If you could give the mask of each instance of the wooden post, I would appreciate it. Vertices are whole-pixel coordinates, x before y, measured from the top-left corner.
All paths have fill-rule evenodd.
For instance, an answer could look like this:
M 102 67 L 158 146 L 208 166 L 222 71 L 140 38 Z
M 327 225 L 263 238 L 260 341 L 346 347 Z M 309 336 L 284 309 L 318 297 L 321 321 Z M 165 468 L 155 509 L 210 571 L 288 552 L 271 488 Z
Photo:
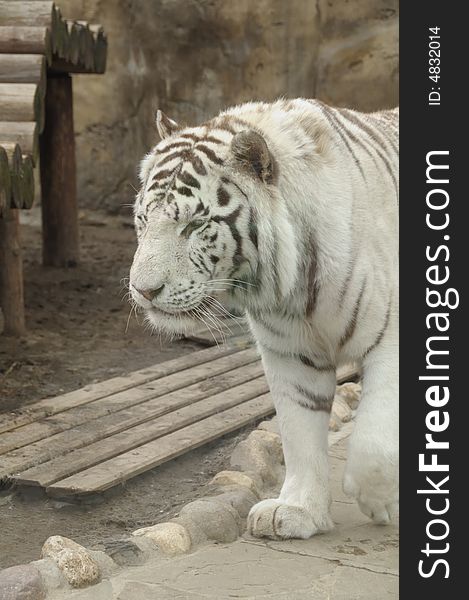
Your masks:
M 76 190 L 75 141 L 74 137 L 73 114 L 72 81 L 70 75 L 62 74 L 50 75 L 47 82 L 45 115 L 45 128 L 40 138 L 40 165 L 42 196 L 43 262 L 45 266 L 72 267 L 77 265 L 79 258 L 78 212 Z
M 5 209 L 0 217 L 0 304 L 2 308 L 4 320 L 4 335 L 20 336 L 25 334 L 24 302 L 22 262 L 19 232 L 19 210 Z

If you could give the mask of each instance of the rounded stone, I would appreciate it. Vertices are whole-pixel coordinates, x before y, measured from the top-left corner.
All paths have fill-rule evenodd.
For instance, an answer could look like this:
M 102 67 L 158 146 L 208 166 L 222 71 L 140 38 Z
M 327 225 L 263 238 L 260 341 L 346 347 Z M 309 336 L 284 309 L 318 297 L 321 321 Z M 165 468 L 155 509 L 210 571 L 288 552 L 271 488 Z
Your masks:
M 51 536 L 45 542 L 42 549 L 41 558 L 51 558 L 63 573 L 68 583 L 73 587 L 83 587 L 95 583 L 99 580 L 101 575 L 99 566 L 84 547 L 65 537 L 59 536 Z
M 252 491 L 244 487 L 232 486 L 228 486 L 220 491 L 223 493 L 212 497 L 218 502 L 222 502 L 227 504 L 234 508 L 241 518 L 245 519 L 248 515 L 251 507 L 259 501 L 259 497 L 255 495 Z
M 221 542 L 232 542 L 236 540 L 241 532 L 241 525 L 239 515 L 231 505 L 217 501 L 215 498 L 211 499 L 202 499 L 194 501 L 184 506 L 180 513 L 181 516 L 188 516 L 191 520 L 195 522 L 209 540 Z
M 54 590 L 66 586 L 67 582 L 62 572 L 54 561 L 48 558 L 41 559 L 31 562 L 30 565 L 35 566 L 40 573 L 46 590 Z
M 276 434 L 263 430 L 256 430 L 252 431 L 247 439 L 239 443 L 232 454 L 230 462 L 233 468 L 238 468 L 242 471 L 253 471 L 260 475 L 264 485 L 269 486 L 278 484 L 283 477 L 282 467 L 283 461 L 283 451 L 280 436 Z
M 43 600 L 46 596 L 46 591 L 40 573 L 37 568 L 28 564 L 24 564 L 7 568 L 0 571 L 0 600 Z
M 178 523 L 171 522 L 167 522 L 154 525 L 149 527 L 141 528 L 133 532 L 132 535 L 137 536 L 144 536 L 155 542 L 164 554 L 171 555 L 183 554 L 189 551 L 191 547 L 191 539 L 187 529 Z
M 337 415 L 333 412 L 331 412 L 329 423 L 329 431 L 336 432 L 340 430 L 342 426 L 342 422 Z
M 361 386 L 359 383 L 349 382 L 341 385 L 337 387 L 337 394 L 342 397 L 352 410 L 356 410 L 358 406 L 361 394 Z
M 335 414 L 343 423 L 348 422 L 352 419 L 352 410 L 349 405 L 341 395 L 337 394 L 334 399 L 332 410 L 333 414 Z
M 96 561 L 99 566 L 102 577 L 108 577 L 112 575 L 118 569 L 118 565 L 106 552 L 99 550 L 88 550 L 90 556 Z
M 198 522 L 193 520 L 189 515 L 185 514 L 180 514 L 180 515 L 170 520 L 169 522 L 178 524 L 185 528 L 189 534 L 191 542 L 191 546 L 194 547 L 206 541 L 207 541 L 207 536 L 204 531 L 200 526 Z M 138 540 L 143 538 L 135 538 Z
M 280 431 L 278 422 L 278 418 L 279 417 L 275 416 L 270 419 L 262 422 L 258 425 L 258 429 L 268 431 L 275 434 L 280 435 Z
M 210 483 L 222 486 L 229 486 L 233 485 L 245 487 L 258 496 L 259 496 L 259 492 L 252 478 L 245 474 L 239 471 L 234 471 L 227 470 L 219 472 L 214 477 Z

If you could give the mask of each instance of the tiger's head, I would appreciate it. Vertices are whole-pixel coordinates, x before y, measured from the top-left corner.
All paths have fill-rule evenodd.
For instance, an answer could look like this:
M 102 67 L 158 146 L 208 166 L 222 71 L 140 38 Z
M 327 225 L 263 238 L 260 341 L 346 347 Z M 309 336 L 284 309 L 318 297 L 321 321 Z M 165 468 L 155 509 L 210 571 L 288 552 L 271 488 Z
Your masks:
M 244 307 L 247 297 L 260 293 L 262 266 L 259 235 L 259 219 L 263 203 L 271 204 L 276 182 L 276 163 L 263 135 L 238 119 L 234 124 L 220 117 L 200 127 L 182 128 L 158 110 L 156 122 L 161 141 L 142 161 L 140 171 L 141 188 L 136 197 L 134 213 L 138 243 L 130 273 L 130 290 L 133 301 L 146 312 L 149 321 L 156 330 L 172 334 L 186 333 L 202 320 L 210 326 L 213 313 L 223 311 L 220 304 L 230 298 L 232 306 Z M 269 218 L 262 220 L 268 245 Z

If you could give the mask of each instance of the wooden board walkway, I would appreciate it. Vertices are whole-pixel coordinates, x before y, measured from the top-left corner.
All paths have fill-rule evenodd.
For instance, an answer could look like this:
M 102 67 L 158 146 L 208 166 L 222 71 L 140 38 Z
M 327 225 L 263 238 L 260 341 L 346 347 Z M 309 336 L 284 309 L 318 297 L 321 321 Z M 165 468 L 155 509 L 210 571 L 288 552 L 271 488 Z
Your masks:
M 117 377 L 53 398 L 45 399 L 28 406 L 23 414 L 0 417 L 0 477 L 18 485 L 42 487 L 52 497 L 82 496 L 101 492 L 200 446 L 274 413 L 274 409 L 258 354 L 248 336 L 232 337 L 222 347 L 211 347 L 134 372 L 124 377 Z M 341 370 L 338 375 L 339 382 L 349 380 L 356 375 L 355 369 L 350 367 Z

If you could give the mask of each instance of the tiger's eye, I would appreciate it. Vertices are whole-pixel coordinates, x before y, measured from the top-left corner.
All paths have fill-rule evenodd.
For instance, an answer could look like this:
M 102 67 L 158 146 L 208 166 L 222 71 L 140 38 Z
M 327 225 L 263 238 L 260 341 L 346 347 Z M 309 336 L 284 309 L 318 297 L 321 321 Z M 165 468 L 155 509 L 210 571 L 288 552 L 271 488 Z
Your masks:
M 181 231 L 181 235 L 184 235 L 185 237 L 189 237 L 192 232 L 206 224 L 206 221 L 201 220 L 199 219 L 200 220 L 195 220 L 191 222 Z

